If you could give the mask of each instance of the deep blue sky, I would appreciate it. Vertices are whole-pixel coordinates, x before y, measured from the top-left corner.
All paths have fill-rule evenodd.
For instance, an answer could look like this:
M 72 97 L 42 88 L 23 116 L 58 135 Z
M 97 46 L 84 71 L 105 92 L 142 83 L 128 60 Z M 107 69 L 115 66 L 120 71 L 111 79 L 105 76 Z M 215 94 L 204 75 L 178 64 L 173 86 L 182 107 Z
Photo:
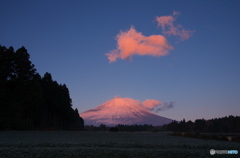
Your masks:
M 81 113 L 90 108 L 94 108 L 118 95 L 143 101 L 147 99 L 155 99 L 164 102 L 175 102 L 175 107 L 166 111 L 157 112 L 159 115 L 178 120 L 183 119 L 189 119 L 222 117 L 228 115 L 240 115 L 240 30 L 240 0 L 222 1 L 217 0 L 179 1 L 166 1 L 152 0 L 138 1 L 132 0 L 120 1 L 72 1 L 16 1 L 0 0 L 0 44 L 7 47 L 12 46 L 16 49 L 22 46 L 26 47 L 38 71 L 42 75 L 46 72 L 50 72 L 55 80 L 68 86 L 73 103 L 73 108 L 78 108 Z M 119 60 L 110 64 L 105 54 L 116 48 L 116 36 L 121 30 L 126 31 L 132 26 L 146 36 L 162 34 L 162 30 L 158 28 L 155 19 L 158 16 L 170 15 L 175 11 L 182 12 L 177 18 L 176 23 L 183 25 L 185 29 L 194 30 L 193 36 L 186 41 L 179 41 L 174 37 L 166 37 L 174 48 L 168 56 L 161 57 L 143 56 L 133 56 L 132 61 Z

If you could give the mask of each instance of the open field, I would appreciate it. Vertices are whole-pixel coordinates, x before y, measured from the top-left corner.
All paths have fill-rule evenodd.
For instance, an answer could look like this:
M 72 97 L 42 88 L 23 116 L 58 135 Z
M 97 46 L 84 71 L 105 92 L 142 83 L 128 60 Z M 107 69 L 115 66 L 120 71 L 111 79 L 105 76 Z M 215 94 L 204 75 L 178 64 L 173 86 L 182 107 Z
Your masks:
M 13 158 L 22 158 L 41 157 L 48 158 L 57 157 L 55 158 L 64 157 L 123 157 L 121 158 L 130 157 L 150 157 L 148 158 L 157 157 L 211 157 L 210 153 L 210 149 L 221 150 L 236 150 L 240 151 L 240 144 L 238 143 L 212 140 L 204 140 L 198 139 L 169 136 L 169 133 L 124 133 L 118 132 L 114 133 L 108 132 L 83 132 L 75 131 L 71 132 L 67 131 L 31 131 L 27 132 L 19 131 L 12 131 L 8 132 L 0 132 L 0 157 L 4 158 L 8 157 Z M 239 153 L 238 155 L 216 155 L 213 157 L 240 157 Z

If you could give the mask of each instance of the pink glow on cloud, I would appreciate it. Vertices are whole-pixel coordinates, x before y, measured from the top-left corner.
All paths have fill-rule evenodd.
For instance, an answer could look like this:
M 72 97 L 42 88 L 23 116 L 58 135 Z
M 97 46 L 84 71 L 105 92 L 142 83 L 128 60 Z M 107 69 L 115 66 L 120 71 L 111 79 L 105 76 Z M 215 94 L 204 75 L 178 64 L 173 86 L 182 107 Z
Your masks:
M 173 11 L 173 15 L 165 16 L 161 16 L 156 18 L 159 27 L 162 27 L 163 33 L 165 35 L 171 36 L 172 35 L 176 36 L 180 36 L 180 37 L 182 41 L 185 40 L 189 39 L 192 35 L 194 31 L 190 30 L 187 30 L 182 27 L 184 26 L 179 25 L 175 25 L 174 22 L 176 19 L 179 14 L 180 16 L 180 12 Z
M 162 105 L 161 101 L 157 100 L 148 99 L 146 100 L 145 101 L 141 103 L 142 107 L 146 108 L 147 110 L 151 110 L 160 105 L 161 103 Z
M 169 50 L 173 49 L 174 48 L 170 45 L 165 37 L 161 35 L 157 35 L 145 36 L 141 34 L 143 33 L 135 31 L 135 28 L 131 27 L 128 31 L 124 32 L 125 31 L 122 31 L 118 34 L 116 38 L 117 42 L 117 49 L 113 50 L 106 54 L 108 58 L 110 63 L 115 62 L 117 58 L 123 59 L 126 60 L 131 60 L 132 56 L 135 55 L 144 55 L 159 56 L 163 56 L 168 55 Z

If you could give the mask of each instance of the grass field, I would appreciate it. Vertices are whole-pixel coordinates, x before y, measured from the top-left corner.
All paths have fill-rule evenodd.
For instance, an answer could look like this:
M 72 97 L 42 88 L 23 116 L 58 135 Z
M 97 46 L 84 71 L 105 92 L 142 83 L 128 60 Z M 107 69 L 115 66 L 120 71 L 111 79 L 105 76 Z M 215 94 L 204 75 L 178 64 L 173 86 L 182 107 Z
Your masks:
M 170 136 L 169 133 L 124 133 L 118 132 L 114 133 L 110 132 L 83 132 L 75 131 L 71 132 L 67 131 L 33 131 L 29 132 L 12 131 L 8 132 L 0 132 L 0 158 L 32 158 L 38 157 L 47 158 L 54 157 L 59 158 L 64 157 L 99 157 L 103 158 L 108 157 L 120 157 L 124 158 L 129 157 L 137 157 L 135 158 L 143 157 L 150 158 L 155 157 L 159 158 L 164 157 L 211 157 L 210 153 L 210 149 L 221 150 L 236 150 L 240 151 L 240 144 L 238 143 L 229 142 L 213 140 L 205 140 Z M 214 157 L 240 157 L 239 153 L 238 155 L 214 155 Z

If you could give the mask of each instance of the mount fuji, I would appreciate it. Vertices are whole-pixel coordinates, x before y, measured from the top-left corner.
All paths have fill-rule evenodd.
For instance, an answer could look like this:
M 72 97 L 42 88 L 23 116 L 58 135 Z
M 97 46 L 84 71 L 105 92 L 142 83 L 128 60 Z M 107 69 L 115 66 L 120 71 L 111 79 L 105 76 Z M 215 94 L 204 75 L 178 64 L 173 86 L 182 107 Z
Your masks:
M 115 98 L 93 109 L 90 109 L 82 113 L 80 113 L 80 115 L 84 120 L 84 124 L 86 125 L 90 125 L 99 126 L 100 124 L 104 124 L 108 126 L 114 126 L 120 124 L 124 124 L 128 125 L 139 124 L 137 125 L 144 124 L 151 124 L 154 126 L 159 126 L 161 125 L 170 123 L 173 119 L 166 118 L 155 114 L 142 107 L 139 101 L 137 100 L 132 99 L 128 98 Z

